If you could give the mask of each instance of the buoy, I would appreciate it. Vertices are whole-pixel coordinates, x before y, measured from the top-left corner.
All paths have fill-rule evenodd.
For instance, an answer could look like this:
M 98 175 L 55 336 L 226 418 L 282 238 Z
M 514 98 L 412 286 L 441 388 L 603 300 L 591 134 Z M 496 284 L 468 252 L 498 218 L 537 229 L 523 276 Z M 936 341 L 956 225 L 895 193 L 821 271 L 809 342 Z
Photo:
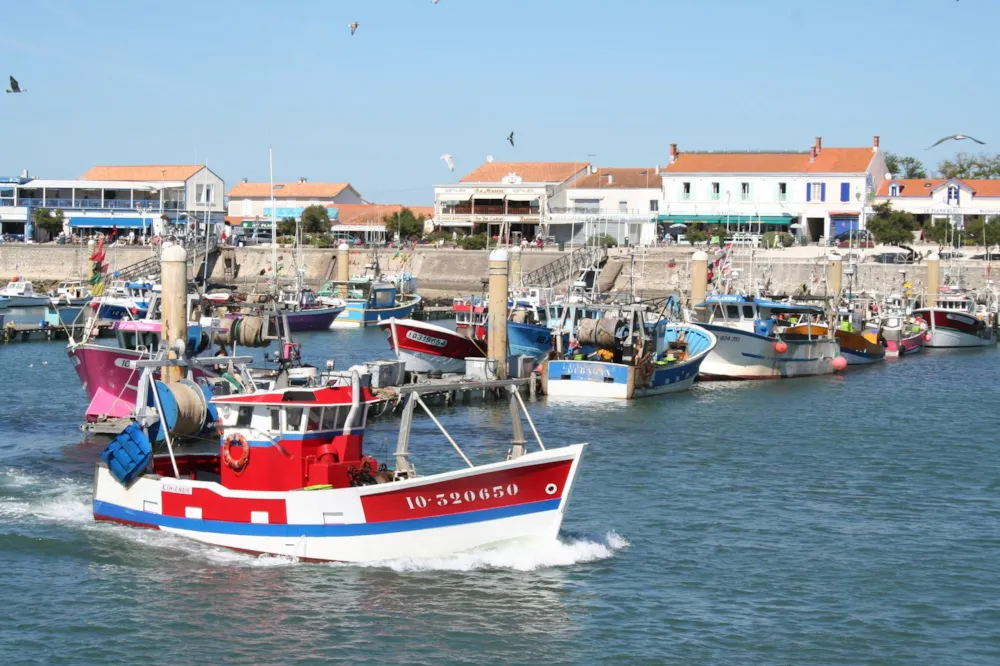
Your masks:
M 848 365 L 847 359 L 842 356 L 836 356 L 832 361 L 832 365 L 835 371 L 842 371 L 846 369 Z
M 932 337 L 930 333 L 925 333 L 924 337 L 924 341 L 929 343 L 931 341 Z
M 783 354 L 787 352 L 788 348 L 787 342 L 779 341 L 775 342 L 773 346 L 775 352 L 779 354 Z

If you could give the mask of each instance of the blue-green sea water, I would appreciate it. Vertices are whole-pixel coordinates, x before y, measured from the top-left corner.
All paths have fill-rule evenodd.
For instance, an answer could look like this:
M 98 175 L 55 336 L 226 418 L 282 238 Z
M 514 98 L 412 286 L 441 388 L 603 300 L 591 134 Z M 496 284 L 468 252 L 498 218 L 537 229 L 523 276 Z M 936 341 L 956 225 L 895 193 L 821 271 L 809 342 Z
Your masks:
M 1000 351 L 933 352 L 835 376 L 784 382 L 700 385 L 689 393 L 622 404 L 534 403 L 530 408 L 547 444 L 589 442 L 559 542 L 524 544 L 430 560 L 401 560 L 366 566 L 309 564 L 229 552 L 160 533 L 91 522 L 91 470 L 104 442 L 84 439 L 78 428 L 87 400 L 60 343 L 15 343 L 0 352 L 0 664 L 307 664 L 359 662 L 399 664 L 1000 664 L 1000 472 L 996 409 Z M 506 411 L 500 404 L 439 409 L 442 420 L 476 462 L 499 459 L 507 447 Z M 308 361 L 334 357 L 341 368 L 361 360 L 389 356 L 385 338 L 377 331 L 333 331 L 302 336 Z M 418 470 L 427 473 L 461 464 L 447 442 L 426 418 L 417 422 L 413 439 Z M 394 444 L 396 421 L 385 419 L 369 428 L 368 449 L 381 459 Z

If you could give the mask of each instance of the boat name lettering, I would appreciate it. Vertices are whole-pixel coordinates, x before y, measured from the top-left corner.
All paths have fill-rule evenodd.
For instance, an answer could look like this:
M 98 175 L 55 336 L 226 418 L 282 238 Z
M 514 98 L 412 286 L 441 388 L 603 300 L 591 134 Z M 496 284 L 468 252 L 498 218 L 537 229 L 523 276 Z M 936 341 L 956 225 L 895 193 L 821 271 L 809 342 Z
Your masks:
M 432 496 L 417 495 L 405 497 L 408 506 L 410 510 L 422 509 L 432 506 L 444 507 L 493 499 L 501 499 L 508 496 L 512 497 L 518 495 L 519 489 L 515 482 L 505 485 L 496 485 L 491 488 L 487 487 L 462 491 L 453 491 L 445 493 L 438 493 Z
M 443 348 L 447 346 L 447 342 L 441 339 L 425 335 L 411 330 L 406 332 L 406 337 L 411 340 L 436 347 Z
M 716 335 L 718 341 L 733 342 L 738 342 L 741 340 L 741 336 L 731 335 Z
M 598 377 L 608 377 L 612 376 L 611 372 L 609 367 L 599 364 L 574 363 L 569 365 L 569 374 L 573 376 Z
M 129 359 L 119 358 L 114 360 L 114 365 L 122 368 L 129 369 L 134 368 L 134 362 Z
M 164 483 L 161 487 L 162 491 L 164 492 L 187 495 L 192 495 L 192 488 L 190 487 L 181 485 Z

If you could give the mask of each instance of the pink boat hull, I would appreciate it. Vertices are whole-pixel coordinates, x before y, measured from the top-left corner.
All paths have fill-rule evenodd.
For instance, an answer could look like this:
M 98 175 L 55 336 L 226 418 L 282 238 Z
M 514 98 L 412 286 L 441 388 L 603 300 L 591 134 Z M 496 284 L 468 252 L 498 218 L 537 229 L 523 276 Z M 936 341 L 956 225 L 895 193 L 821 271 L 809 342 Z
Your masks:
M 921 332 L 904 338 L 900 341 L 890 340 L 886 340 L 886 357 L 895 357 L 914 354 L 922 350 L 924 341 L 925 333 Z

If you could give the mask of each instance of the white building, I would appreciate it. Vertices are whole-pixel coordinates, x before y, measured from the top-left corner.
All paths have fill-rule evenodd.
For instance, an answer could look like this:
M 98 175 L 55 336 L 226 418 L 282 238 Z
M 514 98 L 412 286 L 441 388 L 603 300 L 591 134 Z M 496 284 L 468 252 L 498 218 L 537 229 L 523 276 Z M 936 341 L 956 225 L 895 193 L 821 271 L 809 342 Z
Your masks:
M 294 183 L 275 183 L 273 193 L 275 205 L 274 215 L 277 219 L 292 218 L 299 219 L 304 209 L 312 205 L 347 204 L 360 204 L 364 202 L 360 194 L 348 183 L 309 183 L 305 177 Z M 244 179 L 230 190 L 228 194 L 229 199 L 227 221 L 232 224 L 250 226 L 256 221 L 269 221 L 272 216 L 272 192 L 270 183 L 252 183 Z
M 922 179 L 892 179 L 883 182 L 877 192 L 876 203 L 890 202 L 893 209 L 911 213 L 923 224 L 939 218 L 948 218 L 954 226 L 964 227 L 964 216 L 971 215 L 1000 216 L 1000 180 Z
M 824 148 L 820 137 L 809 151 L 795 152 L 682 152 L 672 143 L 669 163 L 662 171 L 663 203 L 657 220 L 666 224 L 686 224 L 727 225 L 731 228 L 759 230 L 796 230 L 814 243 L 852 228 L 864 228 L 864 209 L 886 177 L 885 159 L 876 136 L 870 148 Z
M 659 213 L 662 196 L 661 176 L 657 167 L 639 168 L 621 168 L 591 167 L 588 174 L 578 177 L 549 201 L 548 217 L 557 239 L 584 242 L 588 237 L 605 234 L 614 237 L 619 244 L 647 244 L 656 240 L 656 219 Z
M 223 200 L 224 181 L 204 165 L 145 165 L 141 166 L 95 166 L 76 180 L 27 178 L 9 179 L 0 188 L 0 218 L 4 233 L 22 234 L 39 240 L 39 234 L 30 228 L 33 211 L 40 208 L 62 210 L 68 228 L 75 231 L 106 230 L 113 228 L 159 233 L 162 223 L 187 223 L 188 215 L 200 220 L 221 218 L 224 211 Z
M 446 230 L 457 230 L 466 233 L 480 233 L 512 239 L 519 237 L 532 238 L 538 235 L 556 235 L 555 223 L 549 212 L 549 201 L 560 195 L 573 180 L 588 173 L 590 164 L 584 162 L 487 162 L 465 176 L 456 184 L 434 186 L 434 220 L 437 227 Z

